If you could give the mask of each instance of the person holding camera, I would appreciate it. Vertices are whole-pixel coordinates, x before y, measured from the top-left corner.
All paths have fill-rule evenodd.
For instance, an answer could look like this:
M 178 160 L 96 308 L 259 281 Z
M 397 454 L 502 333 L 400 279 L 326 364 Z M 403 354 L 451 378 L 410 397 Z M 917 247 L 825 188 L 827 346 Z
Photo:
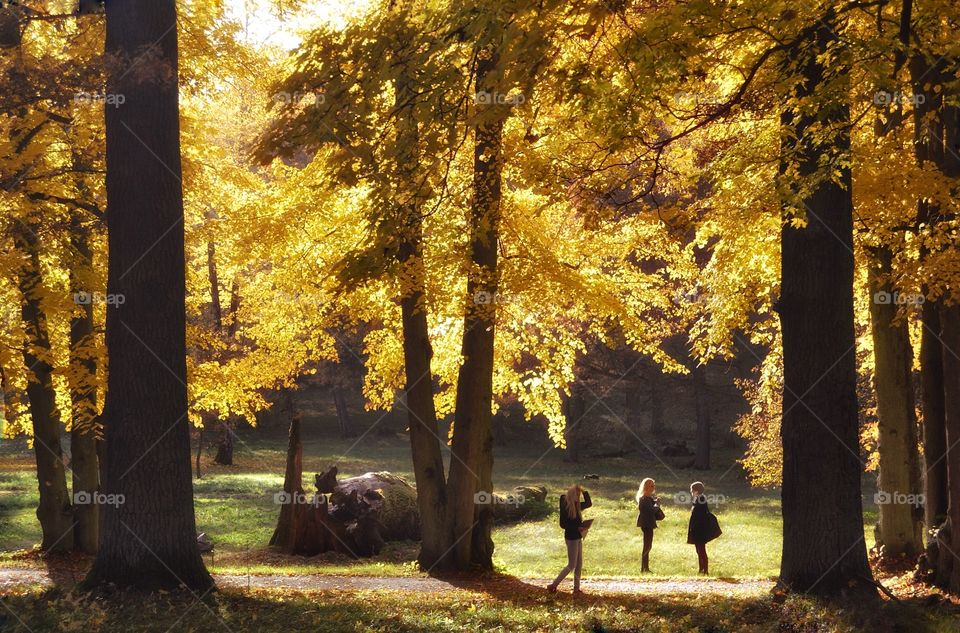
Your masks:
M 657 521 L 663 520 L 665 516 L 660 505 L 660 499 L 654 496 L 656 489 L 655 480 L 651 478 L 644 478 L 641 483 L 636 494 L 636 500 L 638 507 L 637 527 L 641 528 L 643 536 L 643 544 L 641 573 L 650 572 L 649 563 L 649 557 L 653 542 L 654 531 L 657 526 Z
M 582 564 L 582 546 L 583 538 L 593 520 L 585 522 L 582 516 L 582 511 L 592 506 L 590 494 L 578 484 L 574 484 L 560 497 L 559 506 L 559 513 L 560 527 L 564 529 L 564 536 L 567 548 L 568 564 L 548 587 L 549 592 L 554 593 L 559 585 L 570 572 L 574 571 L 574 595 L 581 594 L 580 583 Z M 583 498 L 581 502 L 581 493 Z

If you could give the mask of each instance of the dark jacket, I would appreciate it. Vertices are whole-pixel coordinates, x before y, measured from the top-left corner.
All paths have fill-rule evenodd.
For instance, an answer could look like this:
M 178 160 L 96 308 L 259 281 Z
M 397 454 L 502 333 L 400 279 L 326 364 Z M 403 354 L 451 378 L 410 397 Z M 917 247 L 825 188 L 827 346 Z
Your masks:
M 658 517 L 657 509 L 659 508 L 659 498 L 648 496 L 642 496 L 638 504 L 638 508 L 639 512 L 637 520 L 637 527 L 644 529 L 656 529 Z
M 687 544 L 704 544 L 709 542 L 720 536 L 721 532 L 718 521 L 715 516 L 709 511 L 707 501 L 705 495 L 700 495 L 694 498 L 688 525 L 688 531 Z
M 559 504 L 560 520 L 560 524 L 564 529 L 564 536 L 565 540 L 582 540 L 582 535 L 579 530 L 583 523 L 582 511 L 592 506 L 590 495 L 586 490 L 583 490 L 583 500 L 580 505 L 581 513 L 574 518 L 569 517 L 567 510 L 567 506 L 566 495 L 561 495 Z

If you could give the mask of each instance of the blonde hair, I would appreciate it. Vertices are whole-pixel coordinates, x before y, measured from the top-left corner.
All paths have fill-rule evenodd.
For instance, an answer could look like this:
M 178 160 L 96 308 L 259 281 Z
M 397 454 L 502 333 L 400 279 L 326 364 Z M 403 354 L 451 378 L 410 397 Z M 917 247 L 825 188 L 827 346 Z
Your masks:
M 569 518 L 575 518 L 580 515 L 580 488 L 578 484 L 573 484 L 567 491 L 565 496 L 567 512 Z
M 654 479 L 649 477 L 642 480 L 636 494 L 635 500 L 638 504 L 642 498 L 648 494 L 646 492 L 649 487 L 656 483 Z

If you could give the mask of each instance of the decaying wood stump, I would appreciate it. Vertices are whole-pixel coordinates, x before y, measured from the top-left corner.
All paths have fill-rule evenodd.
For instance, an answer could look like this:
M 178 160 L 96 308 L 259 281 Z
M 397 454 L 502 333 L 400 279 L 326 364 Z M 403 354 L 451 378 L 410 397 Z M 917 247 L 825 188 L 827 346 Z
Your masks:
M 273 497 L 280 506 L 278 523 L 270 543 L 289 553 L 309 556 L 334 551 L 357 557 L 372 556 L 380 552 L 386 541 L 403 540 L 418 540 L 420 536 L 420 519 L 415 489 L 403 478 L 388 472 L 372 472 L 338 481 L 336 466 L 315 475 L 316 493 L 305 493 L 302 484 L 302 451 L 299 416 L 295 416 L 291 424 L 283 491 Z M 495 521 L 517 521 L 546 508 L 546 488 L 542 486 L 520 486 L 505 495 L 495 494 L 492 505 Z
M 288 451 L 283 491 L 274 495 L 274 500 L 281 507 L 277 526 L 269 544 L 278 546 L 286 553 L 306 555 L 315 555 L 323 552 L 334 551 L 355 555 L 348 545 L 345 526 L 340 525 L 329 516 L 326 498 L 322 495 L 305 495 L 302 485 L 302 445 L 300 437 L 300 415 L 295 415 L 290 425 Z
M 295 417 L 291 424 L 283 492 L 277 493 L 274 498 L 280 506 L 279 522 L 270 542 L 288 553 L 310 556 L 333 551 L 361 557 L 377 555 L 387 540 L 419 539 L 419 516 L 415 489 L 402 478 L 387 472 L 370 473 L 336 482 L 337 467 L 316 476 L 317 492 L 306 494 L 302 485 L 302 449 L 299 417 Z
M 373 472 L 336 482 L 337 471 L 335 466 L 328 471 L 315 475 L 318 493 L 329 494 L 329 510 L 331 517 L 345 526 L 352 549 L 360 556 L 369 556 L 378 553 L 386 541 L 397 540 L 416 540 L 420 538 L 419 512 L 415 490 L 405 479 L 387 472 Z

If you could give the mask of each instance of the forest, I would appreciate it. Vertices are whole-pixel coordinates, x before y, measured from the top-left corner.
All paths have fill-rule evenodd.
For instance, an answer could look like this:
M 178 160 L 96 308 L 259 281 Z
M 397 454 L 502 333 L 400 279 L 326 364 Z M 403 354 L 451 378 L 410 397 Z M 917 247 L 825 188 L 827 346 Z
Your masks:
M 960 625 L 960 454 L 960 4 L 946 0 L 0 0 L 0 631 L 440 631 L 946 632 Z

